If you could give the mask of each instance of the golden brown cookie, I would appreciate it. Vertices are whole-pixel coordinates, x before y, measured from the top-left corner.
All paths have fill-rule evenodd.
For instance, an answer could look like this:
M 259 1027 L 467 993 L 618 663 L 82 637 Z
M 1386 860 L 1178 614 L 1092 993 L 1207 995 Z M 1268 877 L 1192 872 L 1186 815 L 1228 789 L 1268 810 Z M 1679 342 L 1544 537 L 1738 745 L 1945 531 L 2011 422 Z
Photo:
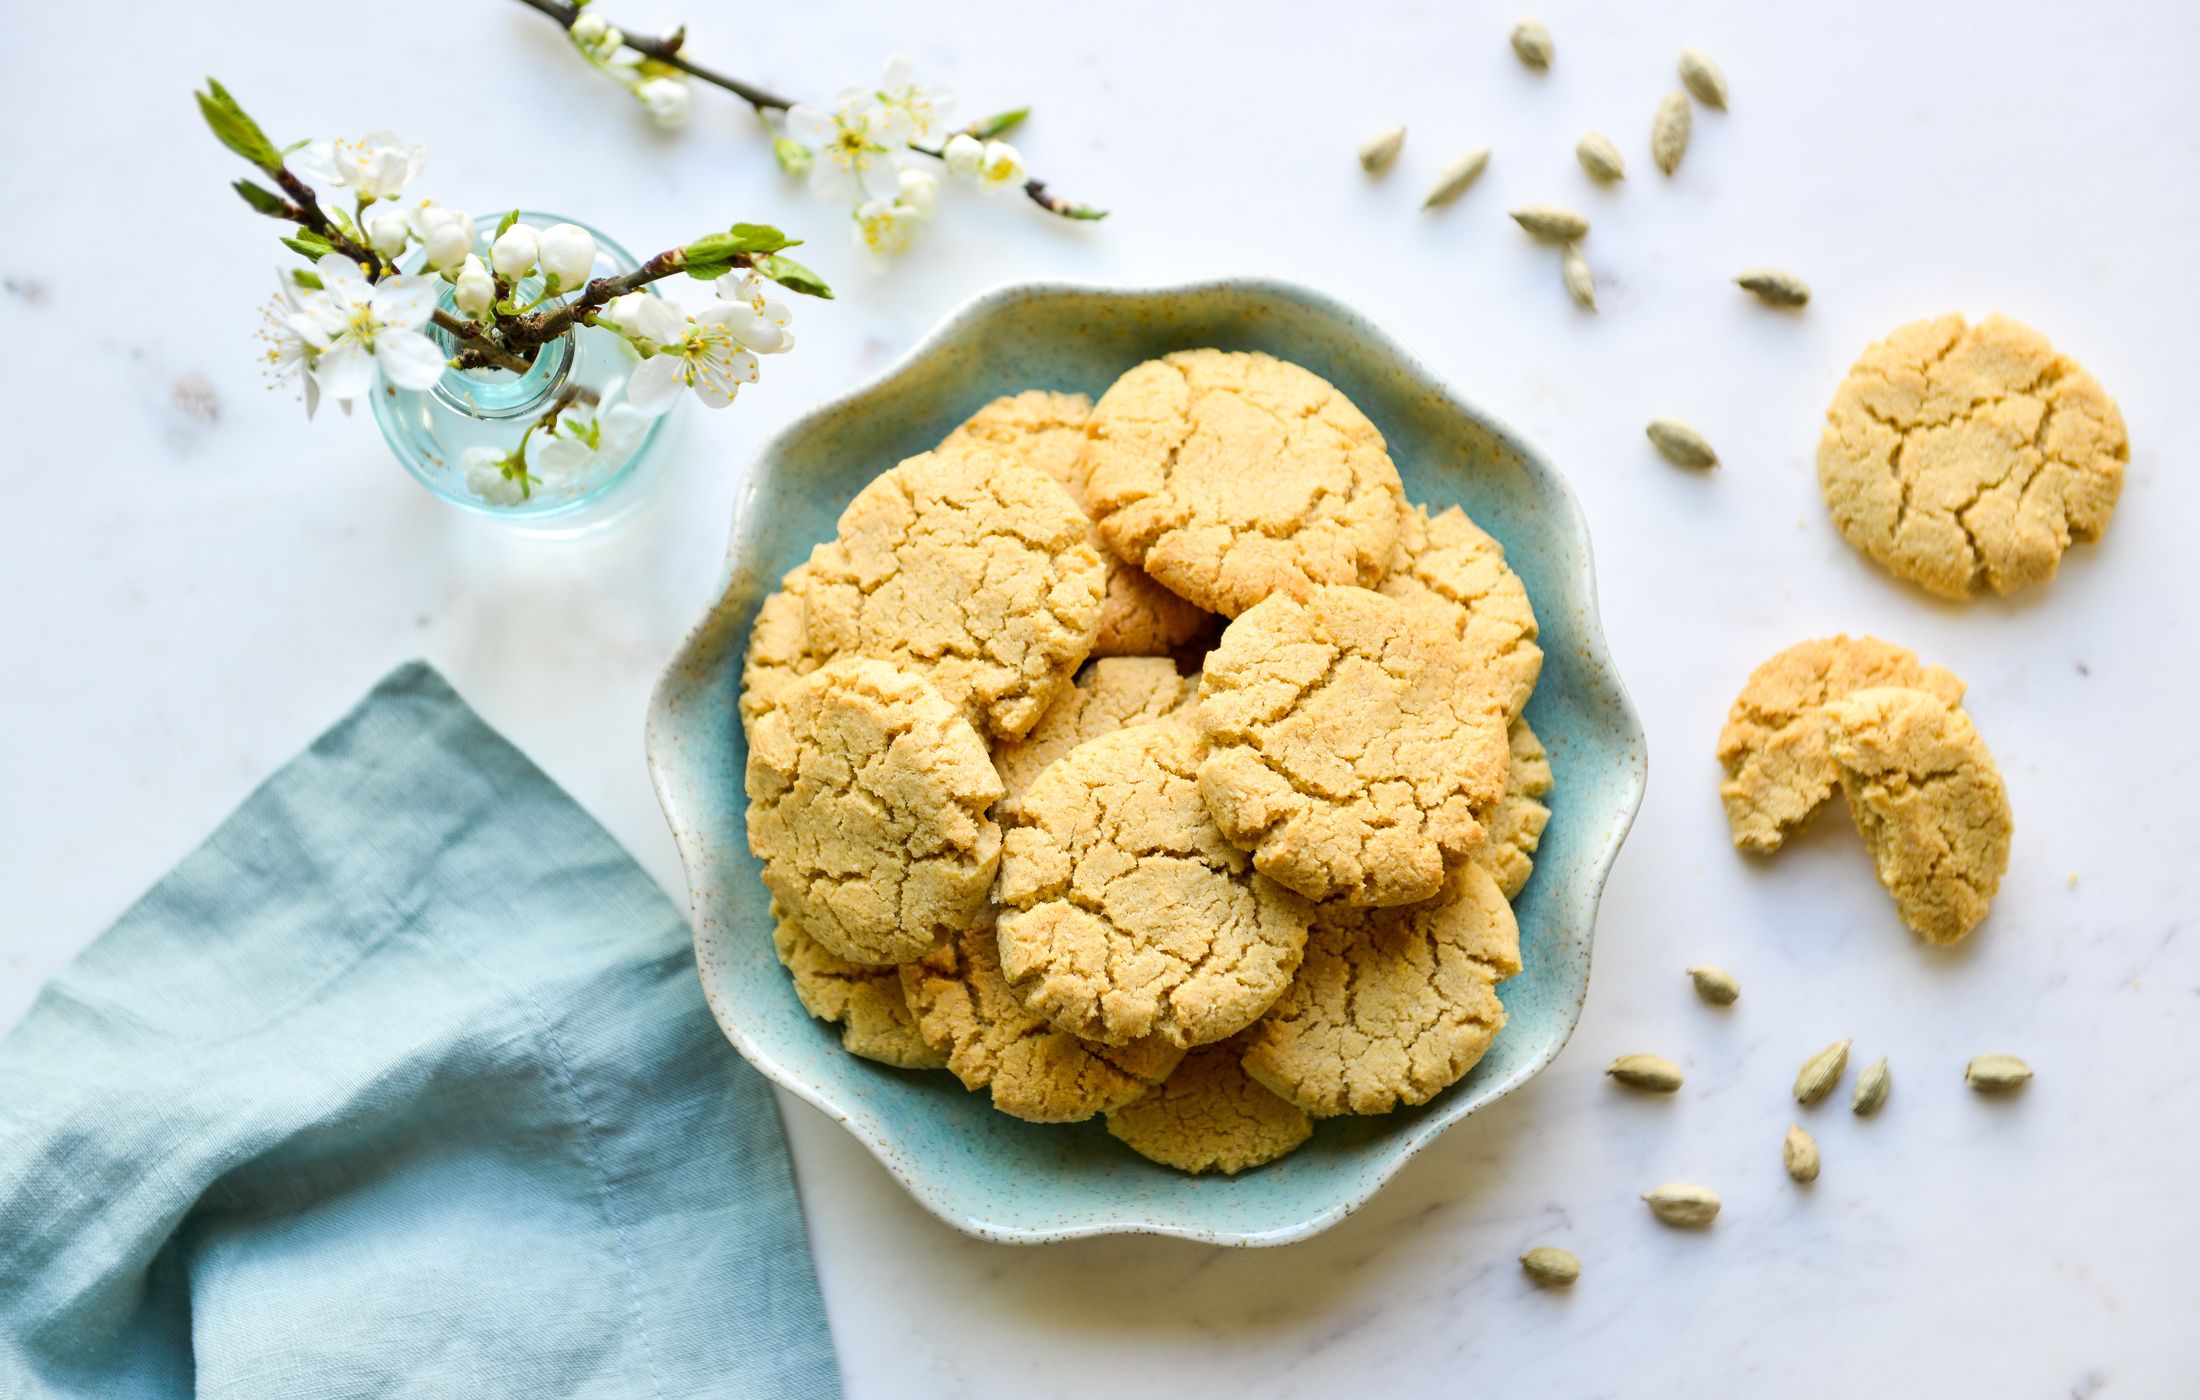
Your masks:
M 904 996 L 900 967 L 856 964 L 839 957 L 789 919 L 774 900 L 772 908 L 775 948 L 780 961 L 789 971 L 798 999 L 814 1018 L 842 1025 L 842 1045 L 854 1054 L 897 1067 L 919 1069 L 944 1067 L 947 1056 L 924 1040 Z
M 1257 1019 L 1284 987 L 1297 965 L 1312 911 L 1305 901 L 1253 871 L 1249 859 L 1216 829 L 1198 795 L 1198 740 L 1184 724 L 1152 722 L 1087 740 L 1047 767 L 1024 793 L 1017 822 L 1006 836 L 999 884 L 1001 961 L 1017 995 L 1035 1012 L 1078 1036 L 1115 1045 L 1154 1035 L 1184 1047 L 1224 1039 Z
M 1433 613 L 1358 587 L 1320 587 L 1304 599 L 1278 594 L 1238 617 L 1206 660 L 1195 723 L 1209 750 L 1199 769 L 1199 789 L 1217 823 L 1232 841 L 1252 851 L 1258 870 L 1308 898 L 1378 905 L 1407 904 L 1435 896 L 1448 862 L 1462 860 L 1484 837 L 1478 817 L 1497 803 L 1507 783 L 1508 751 L 1503 696 Z
M 1553 789 L 1553 775 L 1544 747 L 1524 720 L 1515 720 L 1509 730 L 1509 761 L 1506 791 L 1486 822 L 1487 836 L 1472 858 L 1490 873 L 1508 902 L 1517 898 L 1533 871 L 1533 858 L 1552 813 L 1540 799 Z
M 1274 592 L 1300 593 L 1321 583 L 1375 585 L 1391 555 L 1403 491 L 1378 429 L 1330 383 L 1300 367 L 1260 353 L 1185 351 L 1140 365 L 1120 377 L 1092 410 L 1086 454 L 1086 505 L 1113 551 L 1205 609 L 1235 616 Z
M 1244 1038 L 1246 1073 L 1315 1117 L 1382 1112 L 1426 1101 L 1478 1064 L 1506 1018 L 1493 986 L 1520 970 L 1517 930 L 1510 907 L 1486 870 L 1469 863 L 1453 871 L 1440 898 L 1417 905 L 1375 909 L 1331 903 L 1319 906 L 1303 964 L 1283 998 Z
M 791 686 L 815 669 L 823 658 L 811 649 L 805 618 L 805 601 L 810 569 L 806 562 L 786 574 L 779 589 L 764 600 L 753 623 L 745 655 L 739 709 L 745 735 L 752 732 L 757 718 L 777 705 Z
M 1866 350 L 1835 394 L 1817 456 L 1822 494 L 1843 537 L 1889 571 L 1945 598 L 1964 600 L 1986 586 L 2002 594 L 2051 579 L 2071 542 L 2096 540 L 2109 522 L 2122 486 L 2130 449 L 2119 408 L 2092 376 L 2030 328 L 1997 314 L 1972 327 L 1955 314 L 1907 324 Z
M 1892 894 L 1903 922 L 1930 942 L 1950 944 L 1966 936 L 1985 916 L 2011 857 L 2012 816 L 2004 785 L 1990 752 L 1965 712 L 1924 691 L 1891 687 L 1859 690 L 1822 708 L 1826 737 L 1852 816 L 1872 853 L 1879 880 Z
M 1023 793 L 1046 766 L 1087 740 L 1137 724 L 1173 717 L 1188 721 L 1197 697 L 1198 677 L 1180 675 L 1175 662 L 1165 657 L 1120 657 L 1089 662 L 1025 738 L 996 745 L 992 756 L 1002 779 L 1004 795 L 996 807 L 996 819 L 1005 824 L 1017 820 Z
M 1192 1174 L 1218 1170 L 1229 1175 L 1276 1160 L 1303 1144 L 1313 1132 L 1310 1116 L 1248 1077 L 1242 1070 L 1238 1045 L 1227 1042 L 1190 1051 L 1162 1085 L 1129 1104 L 1107 1112 L 1107 1131 L 1147 1159 Z
M 1538 625 L 1525 586 L 1505 561 L 1503 547 L 1456 506 L 1431 517 L 1423 506 L 1412 504 L 1402 507 L 1397 541 L 1379 591 L 1409 604 L 1436 609 L 1461 640 L 1475 664 L 1492 669 L 1502 679 L 1506 716 L 1516 719 L 1536 685 L 1542 662 Z
M 1718 741 L 1718 757 L 1728 775 L 1720 790 L 1736 847 L 1765 854 L 1776 850 L 1833 791 L 1839 778 L 1827 745 L 1820 709 L 1825 703 L 1866 687 L 1903 686 L 1931 692 L 1948 706 L 1961 702 L 1964 683 L 1938 665 L 1922 665 L 1910 650 L 1870 637 L 1838 636 L 1795 644 L 1754 669 L 1732 706 Z
M 1085 425 L 1092 405 L 1085 395 L 1034 390 L 992 401 L 958 427 L 935 451 L 944 456 L 975 449 L 1002 452 L 1055 477 L 1083 507 Z M 1108 569 L 1100 623 L 1089 654 L 1096 656 L 1160 656 L 1190 644 L 1205 633 L 1212 615 L 1161 586 L 1136 566 L 1121 560 L 1095 534 L 1093 542 Z
M 1027 1121 L 1047 1123 L 1080 1121 L 1136 1099 L 1164 1080 L 1182 1057 L 1182 1049 L 1153 1037 L 1115 1048 L 1081 1040 L 1028 1011 L 1011 992 L 1001 970 L 991 909 L 971 928 L 901 969 L 902 987 L 925 1042 L 946 1056 L 946 1065 L 969 1090 L 989 1089 L 996 1109 Z
M 1098 625 L 1106 572 L 1082 512 L 1061 486 L 1042 472 L 987 449 L 949 455 L 921 454 L 888 470 L 859 492 L 839 520 L 839 537 L 813 550 L 805 603 L 808 644 L 818 653 L 871 655 L 917 672 L 991 736 L 1016 738 L 1033 725 L 1087 656 Z
M 1002 837 L 986 810 L 1000 795 L 1000 782 L 982 743 L 963 717 L 921 678 L 886 663 L 863 657 L 837 657 L 800 681 L 754 727 L 746 772 L 748 844 L 763 865 L 763 881 L 789 917 L 833 953 L 860 964 L 893 964 L 916 958 L 942 936 L 962 931 L 982 907 L 997 864 Z

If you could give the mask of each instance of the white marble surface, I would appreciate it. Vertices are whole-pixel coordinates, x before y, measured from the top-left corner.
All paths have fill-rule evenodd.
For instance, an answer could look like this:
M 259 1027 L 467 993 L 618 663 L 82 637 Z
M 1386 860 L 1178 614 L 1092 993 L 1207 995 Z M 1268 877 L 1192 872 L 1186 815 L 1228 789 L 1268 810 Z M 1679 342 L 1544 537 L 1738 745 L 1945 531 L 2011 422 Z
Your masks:
M 0 149 L 9 178 L 0 327 L 10 487 L 0 533 L 0 842 L 11 900 L 0 926 L 0 1021 L 265 775 L 397 661 L 427 655 L 677 892 L 680 875 L 640 763 L 639 717 L 654 674 L 710 591 L 743 459 L 790 415 L 882 365 L 967 293 L 1002 279 L 1062 275 L 1138 282 L 1252 271 L 1301 278 L 1358 304 L 1568 472 L 1595 531 L 1610 638 L 1651 737 L 1653 783 L 1607 894 L 1588 1009 L 1573 1045 L 1540 1080 L 1442 1140 L 1354 1220 L 1282 1254 L 1133 1239 L 1024 1250 L 964 1240 L 918 1211 L 847 1137 L 791 1100 L 786 1114 L 850 1392 L 858 1396 L 1040 1394 L 2173 1395 L 2200 1376 L 2200 1211 L 2188 1178 L 2200 1137 L 2194 889 L 2200 491 L 2192 231 L 2200 225 L 2200 10 L 2177 4 L 1542 5 L 1560 54 L 1548 77 L 1523 72 L 1504 45 L 1513 7 L 1122 4 L 1023 12 L 833 3 L 733 16 L 659 0 L 602 0 L 614 20 L 691 23 L 699 53 L 767 83 L 822 95 L 902 49 L 981 108 L 1036 102 L 1024 148 L 1060 189 L 1119 211 L 1091 230 L 964 198 L 887 278 L 845 249 L 834 213 L 781 184 L 738 107 L 704 93 L 693 130 L 663 140 L 518 5 L 391 3 L 381 24 L 264 0 L 213 8 L 92 3 L 12 9 L 0 58 Z M 593 218 L 636 246 L 666 244 L 742 216 L 804 232 L 842 299 L 800 308 L 802 345 L 727 414 L 692 416 L 666 496 L 615 538 L 569 547 L 524 543 L 457 517 L 398 474 L 366 421 L 314 423 L 258 384 L 248 337 L 278 249 L 221 185 L 237 173 L 191 117 L 188 88 L 215 71 L 282 137 L 393 125 L 432 150 L 424 189 L 473 210 L 521 202 Z M 2104 546 L 2078 549 L 2053 587 L 2017 602 L 1942 607 L 1872 571 L 1828 527 L 1810 472 L 1819 412 L 1851 356 L 1894 323 L 1949 308 L 2017 313 L 2086 362 L 2122 401 L 2135 446 L 2129 488 Z M 1897 638 L 1964 675 L 2019 815 L 2014 866 L 1989 924 L 1959 953 L 1924 953 L 1895 923 L 1843 818 L 1827 820 L 1775 864 L 1740 860 L 1723 839 L 1710 746 L 1728 698 L 1754 662 L 1787 642 L 1840 628 Z M 1777 1163 L 1795 1064 L 1838 1035 L 1895 1065 L 1894 1099 L 1874 1122 L 1820 1108 L 1823 1180 L 1798 1192 Z M 1704 114 L 1677 180 L 1650 169 L 1646 123 L 1685 42 L 1725 63 L 1734 113 Z M 1605 311 L 1584 317 L 1502 210 L 1535 197 L 1584 207 Z M 1634 1198 L 1671 1177 L 1714 1184 L 1727 1212 L 1707 1234 L 1659 1229 Z M 1678 1057 L 1691 1077 L 1677 1100 L 1631 1099 L 1599 1077 L 1611 1055 L 1644 1048 Z M 1654 413 L 1700 424 L 1727 462 L 1702 478 L 1659 463 L 1639 433 Z M 1758 261 L 1793 266 L 1818 292 L 1801 319 L 1766 314 L 1724 282 Z M 1990 1047 L 2028 1056 L 2040 1078 L 2014 1102 L 1981 1103 L 1959 1081 L 1965 1058 Z M 1481 186 L 1439 217 L 1413 208 L 1440 160 L 1481 142 L 1499 152 Z M 1586 1271 L 1569 1295 L 1533 1291 L 1512 1257 L 1542 1241 L 1575 1249 Z M 1613 193 L 1589 189 L 1569 150 L 1592 127 L 1620 142 L 1633 177 Z M 1362 136 L 1399 120 L 1413 128 L 1401 169 L 1371 184 L 1351 159 Z M 1680 970 L 1701 959 L 1735 968 L 1747 990 L 1729 1013 L 1697 1005 Z

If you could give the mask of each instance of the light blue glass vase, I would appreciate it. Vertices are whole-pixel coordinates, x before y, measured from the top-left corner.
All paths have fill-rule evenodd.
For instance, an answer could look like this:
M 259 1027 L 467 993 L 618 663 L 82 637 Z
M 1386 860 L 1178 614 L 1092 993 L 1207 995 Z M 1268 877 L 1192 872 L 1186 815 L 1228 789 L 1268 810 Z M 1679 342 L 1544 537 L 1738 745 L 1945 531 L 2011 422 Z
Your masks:
M 534 536 L 574 536 L 605 528 L 631 515 L 662 476 L 672 414 L 637 422 L 626 402 L 626 385 L 640 358 L 627 341 L 608 330 L 577 324 L 563 336 L 542 346 L 526 373 L 495 369 L 451 369 L 429 390 L 406 390 L 379 379 L 372 397 L 375 417 L 391 449 L 415 479 L 449 503 Z M 525 498 L 512 501 L 509 490 L 484 492 L 469 482 L 464 463 L 469 449 L 486 448 L 502 454 L 521 448 L 523 437 L 532 480 Z M 527 431 L 562 402 L 559 423 L 569 429 L 596 427 L 599 446 L 578 468 L 537 472 L 534 465 L 552 439 L 543 430 Z M 576 223 L 594 237 L 597 252 L 590 278 L 626 275 L 640 265 L 624 248 L 590 226 L 556 216 L 525 212 L 518 221 L 539 230 L 560 223 Z M 475 219 L 477 250 L 485 258 L 500 218 Z M 453 355 L 460 342 L 450 333 L 430 324 L 425 331 Z M 541 293 L 540 281 L 531 277 L 516 290 L 522 303 Z M 453 310 L 452 290 L 446 285 L 440 306 Z M 414 253 L 407 271 L 416 270 L 420 255 Z

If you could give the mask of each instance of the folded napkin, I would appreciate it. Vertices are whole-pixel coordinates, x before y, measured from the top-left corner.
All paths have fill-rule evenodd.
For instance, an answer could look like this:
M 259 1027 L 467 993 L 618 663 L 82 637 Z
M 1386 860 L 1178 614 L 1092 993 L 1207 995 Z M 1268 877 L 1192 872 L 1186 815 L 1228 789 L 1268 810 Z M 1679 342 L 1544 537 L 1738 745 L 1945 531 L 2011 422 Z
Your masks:
M 355 710 L 273 778 L 48 987 L 0 1048 L 0 1395 L 169 1396 L 835 1396 L 837 1371 L 775 1107 L 764 1082 L 734 1055 L 706 1011 L 682 915 L 602 829 L 460 700 L 434 670 L 417 662 L 393 673 Z

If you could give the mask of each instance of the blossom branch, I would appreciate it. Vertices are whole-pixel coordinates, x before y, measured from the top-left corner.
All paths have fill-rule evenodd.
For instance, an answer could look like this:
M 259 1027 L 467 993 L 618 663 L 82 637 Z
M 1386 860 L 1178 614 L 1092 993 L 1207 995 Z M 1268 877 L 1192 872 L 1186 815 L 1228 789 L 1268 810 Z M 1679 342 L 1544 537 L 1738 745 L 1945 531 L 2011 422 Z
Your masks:
M 684 27 L 667 38 L 653 38 L 621 30 L 624 45 L 648 57 L 733 93 L 747 102 L 760 114 L 774 110 L 783 111 L 795 105 L 792 100 L 710 69 L 686 57 L 683 51 Z M 580 16 L 582 7 L 567 0 L 520 0 L 525 4 L 548 17 L 569 32 Z

